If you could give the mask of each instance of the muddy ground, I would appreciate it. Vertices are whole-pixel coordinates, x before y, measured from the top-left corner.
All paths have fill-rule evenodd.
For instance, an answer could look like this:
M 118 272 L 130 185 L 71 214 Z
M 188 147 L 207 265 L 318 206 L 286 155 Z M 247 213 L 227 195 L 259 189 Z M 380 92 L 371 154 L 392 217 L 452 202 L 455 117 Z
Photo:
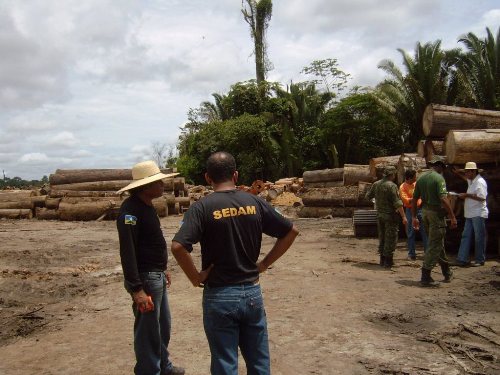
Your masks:
M 377 265 L 377 239 L 354 239 L 350 219 L 294 219 L 301 233 L 293 247 L 261 278 L 269 324 L 273 374 L 500 374 L 500 270 L 498 259 L 489 259 L 484 267 L 455 269 L 455 280 L 436 289 L 420 288 L 421 247 L 417 262 L 407 261 L 404 239 L 399 242 L 395 257 L 396 265 L 392 270 L 384 270 Z M 25 220 L 0 220 L 0 374 L 131 374 L 134 363 L 132 345 L 132 316 L 130 299 L 123 288 L 115 222 L 68 222 Z M 203 330 L 201 315 L 201 289 L 192 287 L 171 256 L 169 266 L 173 282 L 169 292 L 173 321 L 173 332 L 170 350 L 174 363 L 186 368 L 186 374 L 205 375 L 209 373 L 209 352 Z M 180 216 L 161 219 L 167 239 L 171 239 L 180 221 Z M 272 239 L 265 237 L 263 251 L 269 251 Z M 195 249 L 195 259 L 199 262 L 199 249 Z M 433 277 L 442 280 L 436 268 Z M 241 359 L 240 374 L 246 373 Z

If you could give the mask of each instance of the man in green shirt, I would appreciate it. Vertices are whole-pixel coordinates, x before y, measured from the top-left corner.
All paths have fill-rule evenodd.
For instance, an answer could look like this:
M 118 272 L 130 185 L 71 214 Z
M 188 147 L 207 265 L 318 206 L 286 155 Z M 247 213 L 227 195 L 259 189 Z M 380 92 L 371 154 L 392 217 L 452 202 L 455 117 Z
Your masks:
M 421 280 L 420 282 L 422 286 L 439 286 L 432 278 L 431 273 L 437 262 L 439 262 L 444 278 L 444 282 L 450 282 L 452 274 L 447 257 L 445 252 L 444 241 L 446 230 L 446 223 L 445 219 L 446 213 L 451 222 L 450 228 L 456 228 L 457 222 L 454 214 L 447 197 L 446 183 L 442 175 L 445 168 L 444 159 L 439 156 L 435 155 L 428 162 L 430 170 L 421 175 L 417 180 L 412 202 L 412 224 L 417 231 L 419 227 L 419 222 L 416 215 L 417 211 L 417 202 L 419 198 L 422 199 L 422 211 L 423 221 L 428 238 L 428 244 L 427 251 L 424 256 Z
M 366 196 L 367 201 L 375 198 L 375 202 L 377 211 L 377 223 L 379 243 L 380 265 L 384 267 L 389 268 L 394 265 L 393 256 L 397 243 L 398 237 L 399 223 L 398 212 L 404 225 L 407 226 L 407 221 L 406 216 L 403 210 L 403 204 L 399 196 L 398 186 L 394 182 L 396 174 L 396 168 L 393 166 L 389 166 L 384 169 L 383 178 L 372 185 Z

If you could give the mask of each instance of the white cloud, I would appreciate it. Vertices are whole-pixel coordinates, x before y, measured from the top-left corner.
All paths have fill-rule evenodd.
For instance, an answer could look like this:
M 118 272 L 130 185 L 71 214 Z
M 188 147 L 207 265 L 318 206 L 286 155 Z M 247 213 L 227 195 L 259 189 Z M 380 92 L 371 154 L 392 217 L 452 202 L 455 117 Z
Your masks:
M 24 163 L 38 165 L 43 162 L 46 162 L 50 160 L 48 156 L 46 154 L 40 153 L 28 153 L 30 154 L 25 154 L 20 157 L 19 162 Z
M 0 154 L 1 168 L 26 178 L 39 178 L 60 168 L 112 168 L 129 167 L 136 162 L 150 157 L 150 146 L 153 141 L 175 144 L 188 109 L 212 98 L 210 94 L 227 92 L 231 84 L 253 78 L 255 74 L 253 46 L 248 27 L 241 14 L 241 1 L 231 0 L 208 1 L 204 0 L 119 0 L 54 0 L 34 1 L 4 0 L 0 3 Z M 374 85 L 384 78 L 377 65 L 381 59 L 389 58 L 399 65 L 402 60 L 397 47 L 412 52 L 416 43 L 443 39 L 443 48 L 458 48 L 457 37 L 471 31 L 483 38 L 487 26 L 496 34 L 500 19 L 500 8 L 497 1 L 489 0 L 478 2 L 462 0 L 307 0 L 275 0 L 268 33 L 269 56 L 275 67 L 268 79 L 284 83 L 307 79 L 299 71 L 315 59 L 337 58 L 341 69 L 352 75 L 352 85 Z

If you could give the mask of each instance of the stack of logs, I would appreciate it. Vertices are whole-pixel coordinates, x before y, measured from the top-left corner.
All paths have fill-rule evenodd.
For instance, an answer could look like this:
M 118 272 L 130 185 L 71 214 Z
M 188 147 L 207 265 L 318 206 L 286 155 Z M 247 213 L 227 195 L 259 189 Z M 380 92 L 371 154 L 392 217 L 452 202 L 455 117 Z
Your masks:
M 303 188 L 299 193 L 304 205 L 298 212 L 298 217 L 323 217 L 331 215 L 337 217 L 351 217 L 356 208 L 363 208 L 371 206 L 371 202 L 365 200 L 365 195 L 374 179 L 370 174 L 370 169 L 369 165 L 365 165 L 345 164 L 343 168 L 339 168 L 308 171 L 304 172 L 303 177 Z
M 115 192 L 132 182 L 132 174 L 131 169 L 85 169 L 65 170 L 59 169 L 49 176 L 50 185 L 41 189 L 42 195 L 35 191 L 20 191 L 15 193 L 6 191 L 0 193 L 0 217 L 13 218 L 30 218 L 35 217 L 42 220 L 51 220 L 80 221 L 110 219 L 116 218 L 120 205 L 129 193 L 120 195 Z M 159 216 L 163 217 L 169 214 L 177 214 L 183 212 L 190 206 L 191 200 L 188 195 L 183 176 L 164 179 L 165 191 L 163 196 L 152 201 Z M 164 170 L 164 174 L 172 171 Z
M 462 169 L 466 162 L 472 161 L 477 163 L 479 168 L 484 170 L 481 174 L 488 184 L 488 193 L 487 204 L 489 211 L 489 217 L 487 221 L 488 235 L 488 249 L 498 249 L 500 240 L 498 233 L 500 228 L 500 111 L 495 111 L 431 104 L 426 107 L 423 118 L 422 127 L 426 139 L 419 142 L 418 153 L 428 161 L 433 155 L 440 155 L 445 157 L 448 164 L 453 168 Z M 465 192 L 467 188 L 466 182 L 459 178 L 448 168 L 444 174 L 448 190 L 456 192 Z M 456 205 L 455 212 L 461 223 L 463 216 L 462 205 Z M 453 246 L 457 246 L 460 239 L 460 227 L 453 241 Z M 454 232 L 448 231 L 451 236 Z

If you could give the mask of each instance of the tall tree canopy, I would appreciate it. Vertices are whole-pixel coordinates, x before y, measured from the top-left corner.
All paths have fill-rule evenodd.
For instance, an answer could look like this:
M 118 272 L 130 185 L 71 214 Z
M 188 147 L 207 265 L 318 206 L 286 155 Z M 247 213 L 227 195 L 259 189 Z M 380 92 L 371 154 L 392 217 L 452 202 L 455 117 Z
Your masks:
M 270 20 L 272 16 L 272 0 L 242 0 L 242 13 L 246 22 L 247 22 L 250 27 L 251 36 L 254 42 L 254 48 L 256 71 L 256 76 L 258 85 L 266 79 L 266 73 L 270 70 L 272 65 L 268 59 L 267 52 L 266 31 L 269 25 Z

